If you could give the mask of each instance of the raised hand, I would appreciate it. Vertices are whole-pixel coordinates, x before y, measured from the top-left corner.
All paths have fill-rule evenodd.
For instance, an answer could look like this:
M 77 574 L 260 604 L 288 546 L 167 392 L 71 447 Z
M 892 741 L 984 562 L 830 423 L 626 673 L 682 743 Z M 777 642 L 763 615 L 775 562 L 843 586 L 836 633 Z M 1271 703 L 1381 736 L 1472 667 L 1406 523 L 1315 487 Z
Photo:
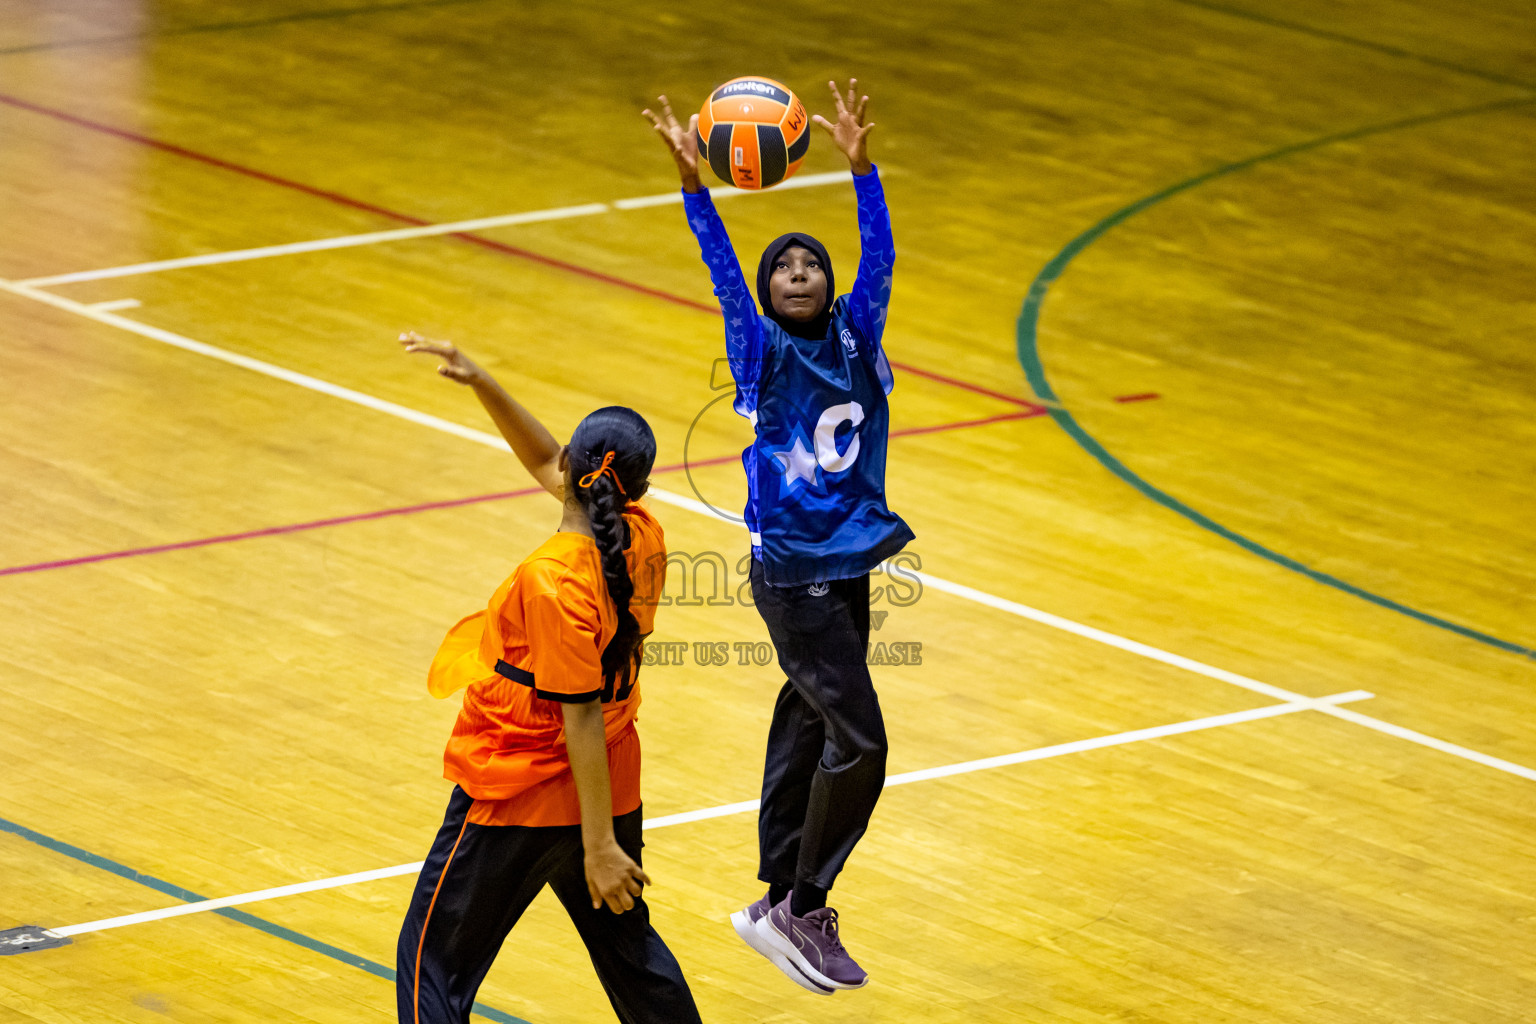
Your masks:
M 450 342 L 428 339 L 412 330 L 399 335 L 400 344 L 410 353 L 422 353 L 439 357 L 444 362 L 438 368 L 439 374 L 460 384 L 473 385 L 484 376 L 484 372 Z
M 684 190 L 691 193 L 697 192 L 700 187 L 698 168 L 697 130 L 698 114 L 691 116 L 686 127 L 679 123 L 674 115 L 666 95 L 658 96 L 663 113 L 659 116 L 647 107 L 641 114 L 650 121 L 654 129 L 661 138 L 676 162 Z
M 538 420 L 506 392 L 491 374 L 482 369 L 450 342 L 425 338 L 413 330 L 399 335 L 399 342 L 408 353 L 418 353 L 438 357 L 443 362 L 437 368 L 439 374 L 457 383 L 470 386 L 525 469 L 550 493 L 564 501 L 564 475 L 559 465 L 561 445 Z
M 835 124 L 818 115 L 813 115 L 813 121 L 829 133 L 838 149 L 846 155 L 854 174 L 861 176 L 870 172 L 871 164 L 867 152 L 867 136 L 875 126 L 873 122 L 866 123 L 866 110 L 869 99 L 867 95 L 860 97 L 857 92 L 857 79 L 850 79 L 846 99 L 835 82 L 829 81 L 828 85 L 834 99 L 837 117 Z

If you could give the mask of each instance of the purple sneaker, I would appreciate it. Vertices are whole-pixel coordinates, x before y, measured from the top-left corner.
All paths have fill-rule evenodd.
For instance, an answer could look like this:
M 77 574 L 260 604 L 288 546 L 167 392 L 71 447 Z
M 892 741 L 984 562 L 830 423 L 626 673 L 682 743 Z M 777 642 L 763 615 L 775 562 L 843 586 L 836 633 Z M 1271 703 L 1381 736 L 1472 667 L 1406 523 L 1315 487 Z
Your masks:
M 755 926 L 758 936 L 784 957 L 814 983 L 833 989 L 855 989 L 868 984 L 868 975 L 848 954 L 839 940 L 836 910 L 821 907 L 800 918 L 790 913 L 790 900 L 786 898 L 758 920 Z
M 791 961 L 784 956 L 759 934 L 756 928 L 757 923 L 767 915 L 770 909 L 769 897 L 767 893 L 757 901 L 731 916 L 731 922 L 735 931 L 741 939 L 771 962 L 793 981 L 810 991 L 824 995 L 832 995 L 832 988 L 813 981 Z

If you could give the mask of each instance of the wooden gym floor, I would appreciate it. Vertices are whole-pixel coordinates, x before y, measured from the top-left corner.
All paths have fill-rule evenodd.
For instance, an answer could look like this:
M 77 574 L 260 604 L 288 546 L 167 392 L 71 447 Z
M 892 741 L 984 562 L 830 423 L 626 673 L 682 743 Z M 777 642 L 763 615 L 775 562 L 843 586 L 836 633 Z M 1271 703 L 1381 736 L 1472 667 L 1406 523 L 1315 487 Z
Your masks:
M 384 1021 L 409 869 L 206 913 L 99 921 L 414 862 L 424 854 L 448 793 L 437 760 L 456 708 L 427 697 L 422 673 L 439 637 L 555 526 L 558 510 L 492 445 L 474 400 L 394 349 L 403 328 L 455 338 L 561 433 L 602 403 L 635 405 L 661 440 L 658 509 L 674 549 L 739 562 L 744 532 L 696 503 L 737 508 L 744 427 L 717 398 L 721 330 L 693 241 L 674 204 L 675 174 L 637 112 L 663 89 L 688 109 L 717 81 L 751 72 L 783 79 L 824 112 L 826 79 L 856 75 L 869 88 L 900 255 L 887 347 L 899 367 L 888 488 L 928 576 L 887 591 L 879 641 L 921 645 L 921 664 L 876 666 L 898 774 L 833 898 L 872 985 L 828 1000 L 802 993 L 738 943 L 725 916 L 756 896 L 752 811 L 775 669 L 683 661 L 646 669 L 643 726 L 653 910 L 710 1022 L 1510 1022 L 1529 1020 L 1536 968 L 1530 851 L 1536 839 L 1536 345 L 1536 38 L 1525 1 L 1052 0 L 1036 4 L 745 5 L 513 0 L 6 0 L 0 35 L 0 925 L 65 928 L 72 944 L 0 958 L 0 1021 Z M 485 1019 L 541 1024 L 612 1019 L 578 942 L 554 901 L 542 899 L 514 933 L 480 995 Z M 827 239 L 846 288 L 857 260 L 851 191 L 828 144 L 815 140 L 800 187 L 720 202 L 743 258 L 790 226 Z M 734 602 L 663 608 L 656 642 L 752 645 L 767 638 L 755 612 Z

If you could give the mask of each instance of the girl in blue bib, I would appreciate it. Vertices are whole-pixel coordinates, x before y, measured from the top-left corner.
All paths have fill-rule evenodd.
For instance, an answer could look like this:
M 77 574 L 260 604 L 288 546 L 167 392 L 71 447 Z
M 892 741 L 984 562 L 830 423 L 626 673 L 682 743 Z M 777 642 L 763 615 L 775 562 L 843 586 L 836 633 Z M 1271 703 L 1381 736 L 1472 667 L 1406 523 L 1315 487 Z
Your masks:
M 869 573 L 914 538 L 911 529 L 885 505 L 884 478 L 893 374 L 882 347 L 895 253 L 881 182 L 867 152 L 867 102 L 851 80 L 846 96 L 831 82 L 837 122 L 814 118 L 851 163 L 862 243 L 859 267 L 851 293 L 837 297 L 831 260 L 818 240 L 799 232 L 779 236 L 763 251 L 756 277 L 757 307 L 722 222 L 699 176 L 695 118 L 682 127 L 662 96 L 663 115 L 645 111 L 672 154 L 681 175 L 685 213 L 699 244 L 724 315 L 727 357 L 736 383 L 735 410 L 753 424 L 756 438 L 741 456 L 749 487 L 745 519 L 752 540 L 752 591 L 788 680 L 779 693 L 770 730 L 759 821 L 760 877 L 769 893 L 731 917 L 738 934 L 804 988 L 826 994 L 867 984 L 868 976 L 842 947 L 827 894 L 865 828 L 883 786 L 887 744 L 881 711 L 866 664 L 869 628 Z

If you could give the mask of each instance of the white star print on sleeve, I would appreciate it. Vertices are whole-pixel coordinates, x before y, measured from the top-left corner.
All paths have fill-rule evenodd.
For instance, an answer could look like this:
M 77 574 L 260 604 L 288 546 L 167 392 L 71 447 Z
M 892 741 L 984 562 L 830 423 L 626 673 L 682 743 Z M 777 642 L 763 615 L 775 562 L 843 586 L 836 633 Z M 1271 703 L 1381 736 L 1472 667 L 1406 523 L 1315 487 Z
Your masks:
M 862 244 L 860 264 L 848 305 L 849 318 L 866 345 L 860 345 L 874 360 L 876 371 L 885 392 L 889 395 L 894 385 L 894 379 L 884 352 L 882 342 L 892 287 L 895 251 L 888 210 L 877 170 L 872 168 L 868 175 L 853 177 Z
M 758 383 L 764 356 L 765 337 L 756 306 L 725 228 L 713 204 L 707 188 L 695 193 L 683 193 L 687 220 L 700 245 L 702 258 L 710 273 L 716 296 L 724 316 L 727 359 L 736 385 L 735 411 L 746 418 L 755 419 Z

